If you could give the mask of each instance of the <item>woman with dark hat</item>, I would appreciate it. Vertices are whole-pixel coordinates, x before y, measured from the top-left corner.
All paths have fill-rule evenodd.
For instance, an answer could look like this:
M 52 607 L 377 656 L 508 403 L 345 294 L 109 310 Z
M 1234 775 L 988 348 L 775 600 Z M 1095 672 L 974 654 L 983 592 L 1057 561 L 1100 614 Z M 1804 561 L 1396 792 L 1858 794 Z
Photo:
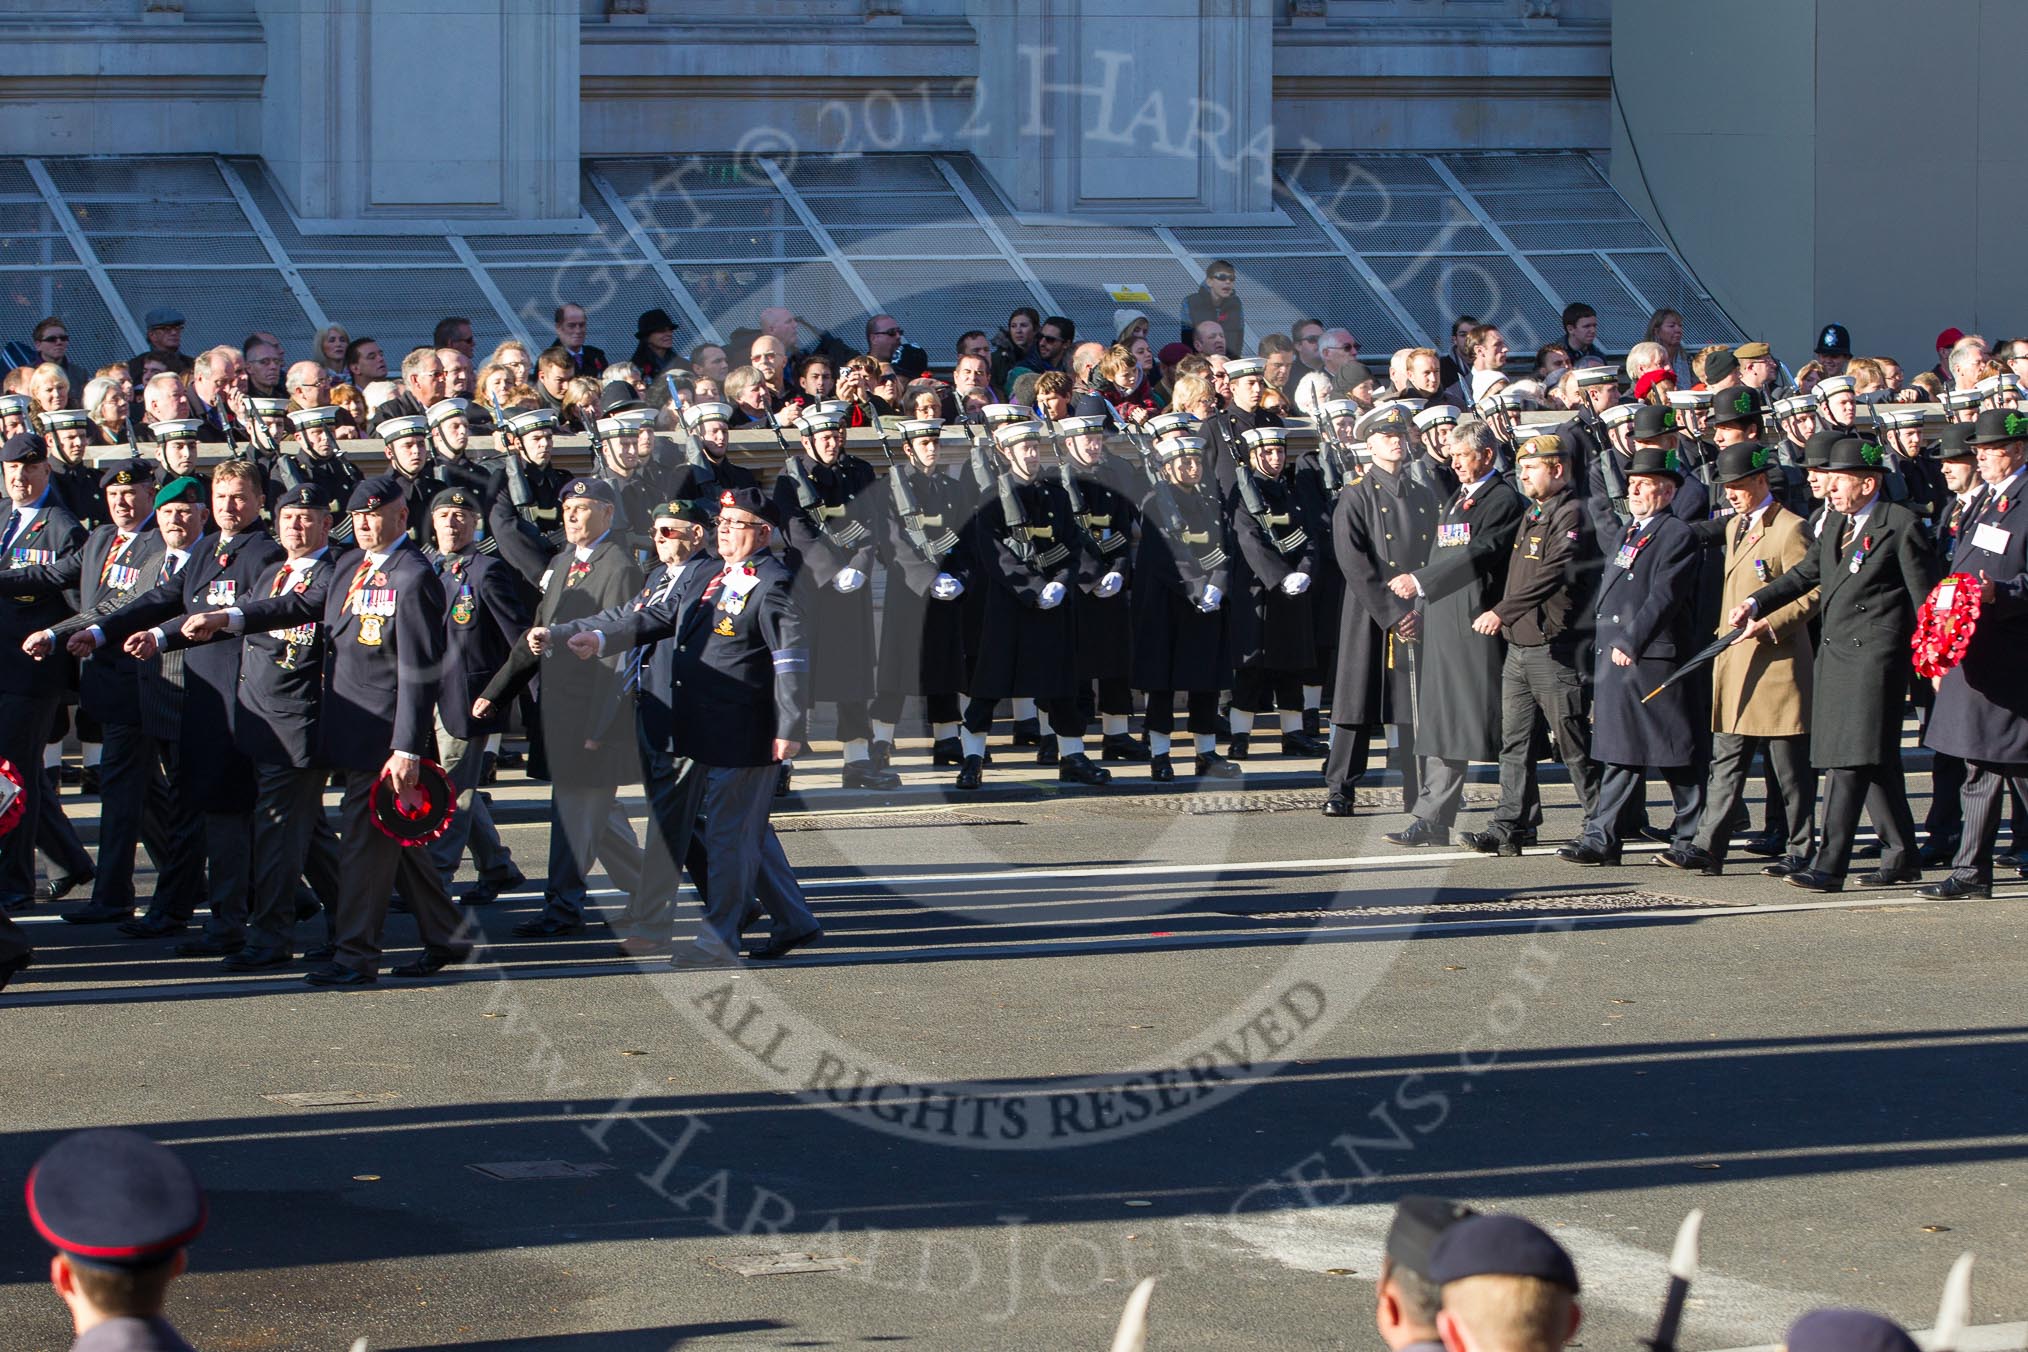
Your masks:
M 676 324 L 666 311 L 656 308 L 642 313 L 637 322 L 636 333 L 637 345 L 630 360 L 645 380 L 651 383 L 660 379 L 664 370 L 678 364 L 678 357 L 674 347 Z

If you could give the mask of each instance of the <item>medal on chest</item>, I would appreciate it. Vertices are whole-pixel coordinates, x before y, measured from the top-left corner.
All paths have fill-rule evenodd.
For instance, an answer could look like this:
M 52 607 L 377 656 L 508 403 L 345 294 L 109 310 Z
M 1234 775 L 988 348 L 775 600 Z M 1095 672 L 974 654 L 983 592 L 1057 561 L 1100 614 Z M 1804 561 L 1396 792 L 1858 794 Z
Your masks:
M 366 646 L 382 646 L 384 618 L 374 614 L 361 615 L 356 638 L 357 643 Z
M 1872 544 L 1872 539 L 1870 535 L 1865 535 L 1861 540 L 1858 547 L 1854 552 L 1850 560 L 1848 570 L 1850 574 L 1855 575 L 1859 572 L 1861 566 L 1870 551 Z
M 468 584 L 460 584 L 458 596 L 451 606 L 450 615 L 453 623 L 463 627 L 473 622 L 476 611 L 472 589 Z
M 1435 545 L 1439 548 L 1461 547 L 1469 545 L 1471 534 L 1470 522 L 1456 522 L 1454 523 L 1440 523 L 1437 528 Z
M 569 566 L 566 574 L 565 585 L 567 589 L 576 587 L 591 573 L 591 564 L 587 561 L 574 561 Z

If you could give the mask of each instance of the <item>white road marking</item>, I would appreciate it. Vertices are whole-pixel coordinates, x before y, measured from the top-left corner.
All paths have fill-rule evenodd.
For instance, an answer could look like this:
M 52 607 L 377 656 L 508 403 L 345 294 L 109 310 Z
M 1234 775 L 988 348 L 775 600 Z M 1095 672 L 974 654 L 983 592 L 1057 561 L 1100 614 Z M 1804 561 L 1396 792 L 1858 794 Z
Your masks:
M 1966 1326 L 1955 1344 L 1956 1352 L 2015 1352 L 2028 1347 L 2028 1321 Z M 1782 1352 L 1781 1344 L 1767 1344 L 1758 1346 L 1726 1349 L 1722 1352 Z M 1911 1330 L 1912 1337 L 1925 1349 L 1931 1348 L 1935 1330 Z

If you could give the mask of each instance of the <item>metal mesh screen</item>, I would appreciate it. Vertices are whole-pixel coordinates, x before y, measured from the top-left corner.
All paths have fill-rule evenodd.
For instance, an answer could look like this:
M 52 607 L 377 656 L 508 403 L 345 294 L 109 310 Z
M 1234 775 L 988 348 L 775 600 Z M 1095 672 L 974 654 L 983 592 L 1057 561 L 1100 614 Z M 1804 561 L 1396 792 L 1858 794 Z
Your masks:
M 468 273 L 460 268 L 400 268 L 361 270 L 308 266 L 301 270 L 307 287 L 333 322 L 343 326 L 354 339 L 368 335 L 380 341 L 392 371 L 412 347 L 431 341 L 436 323 L 444 317 L 461 316 L 472 320 L 476 346 L 483 352 L 507 336 L 494 309 Z M 547 336 L 550 327 L 544 322 L 536 332 Z M 308 348 L 289 343 L 292 352 Z
M 1441 157 L 1443 163 L 1475 197 L 1485 191 L 1497 191 L 1510 188 L 1553 192 L 1586 190 L 1603 186 L 1602 181 L 1584 156 L 1558 152 L 1506 155 L 1499 154 L 1455 155 Z
M 972 226 L 976 220 L 962 201 L 953 192 L 938 194 L 879 195 L 863 197 L 821 197 L 806 199 L 806 203 L 819 222 L 827 226 L 891 227 L 902 224 Z
M 216 344 L 240 345 L 250 332 L 261 330 L 273 332 L 292 354 L 308 353 L 315 330 L 279 273 L 272 269 L 222 270 L 184 267 L 171 270 L 140 270 L 116 267 L 108 270 L 111 281 L 132 315 L 139 317 L 153 307 L 170 306 L 182 312 L 187 322 L 182 347 L 191 356 Z M 373 315 L 374 308 L 359 307 L 351 313 Z M 381 303 L 396 297 L 379 296 Z
M 86 372 L 133 355 L 91 279 L 81 270 L 0 273 L 0 332 L 26 343 L 37 322 L 52 315 L 62 319 L 71 338 L 70 359 Z
M 588 342 L 603 349 L 610 361 L 625 361 L 636 346 L 635 331 L 639 314 L 656 307 L 680 317 L 681 309 L 655 272 L 645 263 L 614 262 L 584 267 L 489 267 L 485 270 L 539 346 L 553 341 L 553 317 L 556 307 L 565 302 L 579 304 L 587 311 Z M 678 340 L 686 338 L 689 325 L 682 324 Z
M 1448 334 L 1453 320 L 1463 313 L 1500 326 L 1512 352 L 1517 354 L 1562 337 L 1560 317 L 1509 257 L 1497 256 L 1464 258 L 1433 257 L 1419 262 L 1413 271 L 1390 280 L 1394 294 L 1428 334 Z
M 0 264 L 40 266 L 77 262 L 75 254 L 66 238 L 55 230 L 53 221 L 45 208 L 15 203 L 0 208 Z
M 134 195 L 144 199 L 230 199 L 230 192 L 212 160 L 205 159 L 88 159 L 51 159 L 43 162 L 57 191 L 70 198 L 102 194 Z
M 1200 280 L 1167 254 L 1158 259 L 1138 258 L 1065 259 L 1044 257 L 1031 259 L 1029 265 L 1077 326 L 1080 337 L 1109 342 L 1118 332 L 1113 320 L 1116 310 L 1137 309 L 1149 315 L 1151 340 L 1157 349 L 1178 337 L 1183 300 Z M 1155 298 L 1153 302 L 1116 302 L 1106 291 L 1113 284 L 1142 286 Z M 1006 311 L 997 315 L 983 316 L 975 327 L 993 328 L 1005 320 Z
M 1357 337 L 1363 349 L 1387 351 L 1410 345 L 1410 338 L 1365 282 L 1341 259 L 1268 260 L 1239 258 L 1235 261 L 1236 293 L 1243 302 L 1247 323 L 1257 336 L 1276 331 L 1287 334 L 1298 319 L 1314 318 L 1328 327 L 1345 327 Z
M 787 265 L 733 264 L 720 266 L 678 265 L 674 271 L 721 334 L 729 336 L 735 328 L 757 327 L 760 309 L 786 304 L 814 326 L 838 334 L 850 343 L 863 333 L 864 309 L 830 262 L 817 262 Z
M 1636 289 L 1656 308 L 1675 308 L 1684 319 L 1684 348 L 1692 349 L 1716 342 L 1739 342 L 1743 336 L 1669 255 L 1615 253 L 1610 255 Z
M 304 235 L 295 228 L 288 208 L 266 174 L 259 160 L 239 158 L 229 161 L 237 171 L 253 204 L 286 256 L 298 263 L 383 262 L 454 263 L 457 256 L 442 238 L 403 236 Z
M 0 193 L 13 194 L 38 195 L 37 185 L 22 162 L 17 159 L 0 159 Z
M 1609 352 L 1623 352 L 1641 340 L 1649 314 L 1594 255 L 1532 255 L 1530 261 L 1568 302 L 1585 302 L 1597 311 L 1599 322 L 1598 347 Z
M 977 227 L 936 225 L 914 226 L 898 220 L 893 226 L 878 228 L 834 228 L 829 232 L 840 250 L 849 256 L 872 255 L 940 255 L 999 256 L 995 244 L 985 232 Z
M 882 262 L 859 262 L 854 268 L 885 309 L 899 319 L 911 339 L 940 363 L 954 350 L 958 335 L 972 328 L 992 329 L 1017 307 L 1038 305 L 1035 296 L 1009 265 L 1000 261 L 968 260 L 933 264 Z M 847 341 L 857 340 L 856 331 Z
M 780 164 L 787 178 L 799 192 L 809 195 L 831 192 L 888 193 L 930 190 L 947 191 L 948 186 L 929 156 L 905 154 L 875 154 L 833 157 L 811 156 Z
M 1380 157 L 1308 157 L 1293 173 L 1319 210 L 1355 251 L 1366 252 L 1454 252 L 1495 248 L 1491 238 L 1427 163 L 1421 160 Z
M 667 260 L 703 263 L 782 260 L 821 260 L 825 256 L 814 235 L 802 228 L 735 231 L 666 232 L 652 238 L 656 249 Z

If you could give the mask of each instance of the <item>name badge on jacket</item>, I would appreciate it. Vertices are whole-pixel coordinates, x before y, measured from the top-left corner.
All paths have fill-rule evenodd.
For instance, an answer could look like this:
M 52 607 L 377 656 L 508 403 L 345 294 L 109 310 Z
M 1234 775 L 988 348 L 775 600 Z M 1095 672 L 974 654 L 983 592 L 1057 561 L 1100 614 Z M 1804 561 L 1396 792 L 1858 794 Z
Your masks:
M 1471 527 L 1469 522 L 1441 523 L 1437 529 L 1435 545 L 1439 548 L 1467 546 L 1470 541 Z
M 2004 554 L 2008 548 L 2012 532 L 1988 523 L 1979 525 L 1973 530 L 1972 543 L 1974 548 L 1997 554 Z

